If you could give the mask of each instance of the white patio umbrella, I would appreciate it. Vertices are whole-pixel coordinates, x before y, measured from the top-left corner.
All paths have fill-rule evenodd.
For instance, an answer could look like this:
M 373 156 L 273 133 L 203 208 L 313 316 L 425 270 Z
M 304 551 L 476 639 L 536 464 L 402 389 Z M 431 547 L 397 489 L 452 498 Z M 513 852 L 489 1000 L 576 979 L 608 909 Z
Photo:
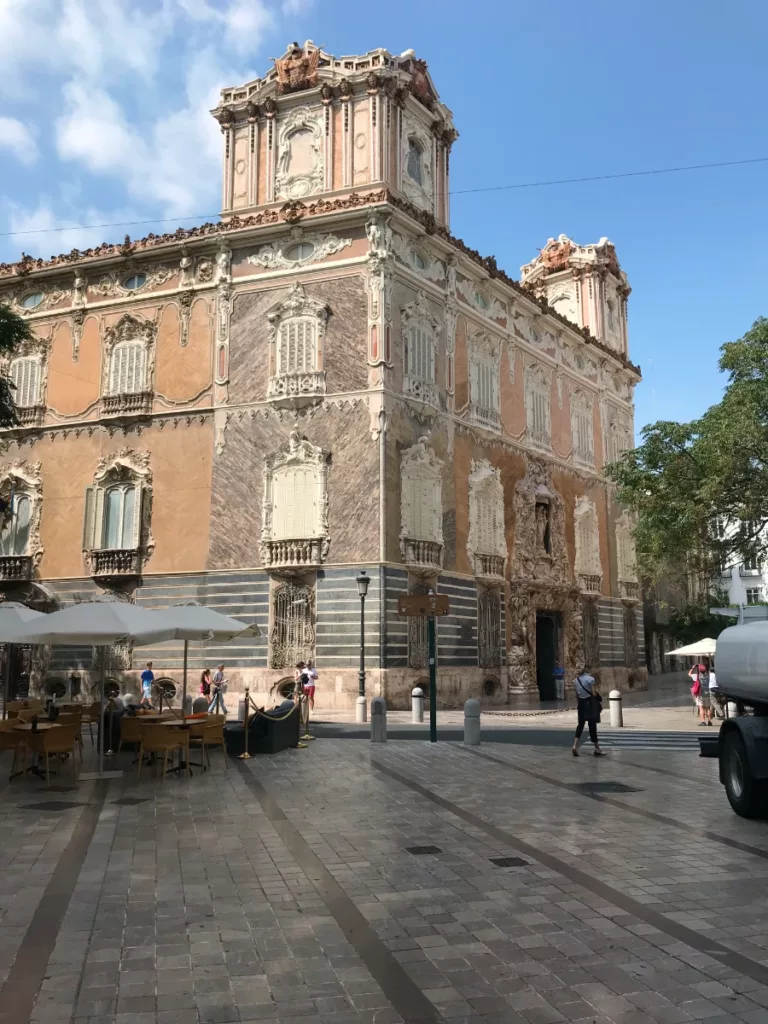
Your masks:
M 152 613 L 160 620 L 174 630 L 173 639 L 180 639 L 184 641 L 182 709 L 186 710 L 188 664 L 188 641 L 227 641 L 237 637 L 255 637 L 262 634 L 258 627 L 230 617 L 194 602 L 184 604 L 174 605 Z
M 174 633 L 171 627 L 159 620 L 156 613 L 129 603 L 104 600 L 77 604 L 43 616 L 40 620 L 34 620 L 19 628 L 13 640 L 21 643 L 72 646 L 96 645 L 105 646 L 119 642 L 129 642 L 137 646 L 145 645 L 173 639 Z M 99 718 L 99 744 L 100 756 L 98 777 L 104 777 L 103 766 L 104 750 L 103 725 L 105 705 L 103 674 L 100 687 L 101 691 L 102 712 Z
M 717 639 L 709 638 L 705 638 L 688 645 L 665 652 L 666 656 L 713 656 L 716 652 Z
M 17 602 L 0 602 L 0 643 L 14 643 L 18 631 L 29 622 L 42 617 L 43 613 L 28 608 Z M 7 717 L 7 706 L 10 695 L 10 660 L 6 657 L 3 686 L 3 718 Z

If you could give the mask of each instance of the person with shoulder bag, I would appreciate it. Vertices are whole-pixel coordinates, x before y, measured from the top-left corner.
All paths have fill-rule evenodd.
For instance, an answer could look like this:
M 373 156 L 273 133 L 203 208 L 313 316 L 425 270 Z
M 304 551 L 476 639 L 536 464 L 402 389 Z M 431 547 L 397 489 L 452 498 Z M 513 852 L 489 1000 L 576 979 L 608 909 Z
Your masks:
M 594 748 L 594 756 L 599 757 L 604 756 L 599 746 L 596 727 L 600 719 L 602 707 L 602 700 L 599 694 L 595 677 L 584 669 L 575 677 L 574 686 L 577 699 L 577 710 L 578 718 L 572 750 L 573 757 L 579 757 L 579 746 L 584 726 L 588 724 L 589 736 Z

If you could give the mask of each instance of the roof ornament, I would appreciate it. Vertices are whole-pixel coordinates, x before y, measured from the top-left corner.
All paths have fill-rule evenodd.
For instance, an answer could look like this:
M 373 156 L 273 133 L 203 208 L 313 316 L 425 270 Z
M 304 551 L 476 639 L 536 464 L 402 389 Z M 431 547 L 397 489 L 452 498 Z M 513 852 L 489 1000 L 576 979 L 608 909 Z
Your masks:
M 289 93 L 311 88 L 317 85 L 318 77 L 317 71 L 321 53 L 320 48 L 314 48 L 310 50 L 311 41 L 307 40 L 303 48 L 295 41 L 288 46 L 286 54 L 283 58 L 272 58 L 276 69 L 280 93 Z

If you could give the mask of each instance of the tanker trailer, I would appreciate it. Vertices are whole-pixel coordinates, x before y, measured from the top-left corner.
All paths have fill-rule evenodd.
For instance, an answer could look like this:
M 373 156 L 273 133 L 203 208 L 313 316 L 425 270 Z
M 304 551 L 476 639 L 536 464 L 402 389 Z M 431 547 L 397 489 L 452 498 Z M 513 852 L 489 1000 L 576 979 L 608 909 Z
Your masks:
M 739 816 L 751 818 L 768 816 L 768 620 L 726 628 L 717 638 L 716 661 L 717 685 L 729 700 L 753 708 L 753 715 L 725 719 L 719 733 L 719 775 L 732 808 Z

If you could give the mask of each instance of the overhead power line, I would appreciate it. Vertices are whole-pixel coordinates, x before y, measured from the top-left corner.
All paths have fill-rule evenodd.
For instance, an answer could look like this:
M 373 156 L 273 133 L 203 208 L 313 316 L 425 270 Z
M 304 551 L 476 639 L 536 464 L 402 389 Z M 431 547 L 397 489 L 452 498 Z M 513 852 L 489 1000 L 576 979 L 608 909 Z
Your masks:
M 572 184 L 637 177 L 661 175 L 718 168 L 748 165 L 768 162 L 768 157 L 763 157 L 652 169 L 561 179 L 543 180 L 528 182 L 450 191 L 451 196 Z M 186 220 L 203 221 L 219 217 L 218 212 L 169 218 L 157 218 L 135 221 L 113 222 L 85 225 L 74 225 L 6 232 L 0 232 L 0 237 L 17 237 L 29 235 L 100 229 L 114 227 L 128 227 L 175 223 Z

